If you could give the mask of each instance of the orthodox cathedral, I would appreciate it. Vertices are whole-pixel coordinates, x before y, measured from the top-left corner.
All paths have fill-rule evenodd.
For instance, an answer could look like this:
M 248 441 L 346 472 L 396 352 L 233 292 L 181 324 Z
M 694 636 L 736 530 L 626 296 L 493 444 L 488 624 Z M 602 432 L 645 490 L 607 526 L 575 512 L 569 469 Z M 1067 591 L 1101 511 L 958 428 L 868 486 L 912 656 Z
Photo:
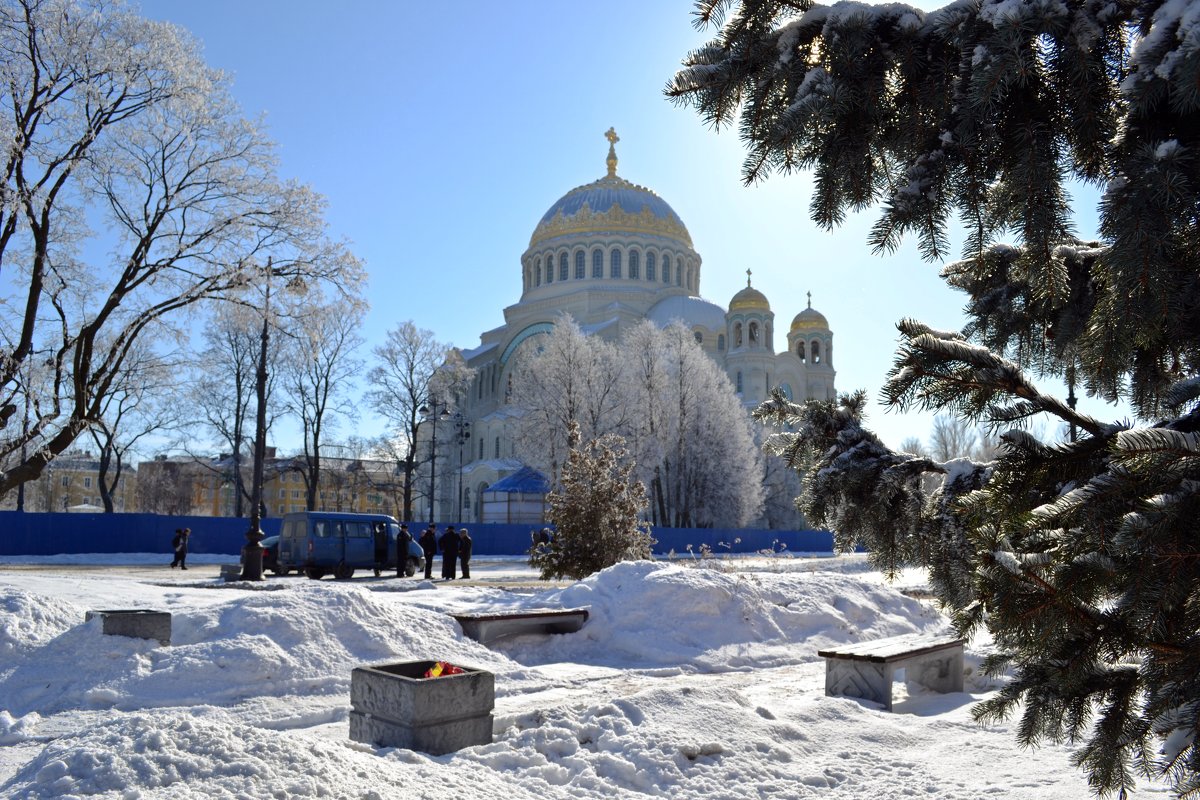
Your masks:
M 569 313 L 586 333 L 614 341 L 646 318 L 663 327 L 678 319 L 690 329 L 705 352 L 725 370 L 746 408 L 754 408 L 777 385 L 792 399 L 831 399 L 835 396 L 831 330 L 825 317 L 809 305 L 790 321 L 783 349 L 777 351 L 775 317 L 765 294 L 752 287 L 747 269 L 747 285 L 730 299 L 727 309 L 700 296 L 701 259 L 683 222 L 671 206 L 650 189 L 632 183 L 617 175 L 616 132 L 609 128 L 606 176 L 568 191 L 542 215 L 520 260 L 521 297 L 503 311 L 505 324 L 482 334 L 480 346 L 460 353 L 475 375 L 456 419 L 461 466 L 453 446 L 443 450 L 450 473 L 437 490 L 439 519 L 525 522 L 534 520 L 500 519 L 484 510 L 503 480 L 522 469 L 504 433 L 511 411 L 505 404 L 511 373 L 524 349 L 537 347 L 535 338 L 550 331 L 561 314 Z M 443 435 L 453 441 L 456 431 L 443 423 Z M 462 437 L 463 422 L 470 422 L 470 439 Z M 456 501 L 462 505 L 459 514 L 453 511 Z

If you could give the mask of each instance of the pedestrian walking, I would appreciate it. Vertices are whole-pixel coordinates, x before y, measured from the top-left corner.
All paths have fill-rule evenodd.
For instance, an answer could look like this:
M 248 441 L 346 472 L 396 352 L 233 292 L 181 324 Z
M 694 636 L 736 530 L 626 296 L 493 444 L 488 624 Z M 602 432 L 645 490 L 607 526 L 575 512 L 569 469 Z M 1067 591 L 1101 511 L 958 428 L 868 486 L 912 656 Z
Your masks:
M 425 579 L 432 579 L 433 561 L 438 549 L 438 544 L 435 526 L 431 523 L 422 533 L 419 539 L 419 543 L 424 553 L 425 559 Z
M 397 577 L 403 577 L 407 575 L 407 566 L 409 547 L 409 543 L 413 540 L 406 524 L 401 524 L 396 541 L 396 567 Z
M 469 534 L 468 529 L 462 528 L 459 532 L 458 554 L 462 578 L 465 579 L 470 579 L 469 564 L 473 548 L 473 541 Z
M 456 565 L 459 547 L 459 538 L 453 526 L 448 526 L 439 540 L 442 556 L 442 578 L 448 580 L 453 580 L 456 575 Z
M 185 561 L 188 551 L 188 540 L 190 536 L 190 528 L 184 528 L 182 529 L 177 529 L 174 537 L 172 541 L 172 546 L 174 554 L 174 558 L 170 565 L 172 569 L 178 566 L 183 570 L 187 570 Z

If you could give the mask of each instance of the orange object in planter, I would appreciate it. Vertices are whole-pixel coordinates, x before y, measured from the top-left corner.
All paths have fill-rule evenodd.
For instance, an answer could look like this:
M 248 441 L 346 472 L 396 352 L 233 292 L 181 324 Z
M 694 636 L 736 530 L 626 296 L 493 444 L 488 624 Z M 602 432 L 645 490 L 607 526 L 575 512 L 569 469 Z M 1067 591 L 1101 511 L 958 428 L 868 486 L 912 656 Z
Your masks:
M 447 675 L 462 674 L 463 670 L 461 668 L 444 661 L 438 661 L 423 674 L 423 678 L 433 678 Z

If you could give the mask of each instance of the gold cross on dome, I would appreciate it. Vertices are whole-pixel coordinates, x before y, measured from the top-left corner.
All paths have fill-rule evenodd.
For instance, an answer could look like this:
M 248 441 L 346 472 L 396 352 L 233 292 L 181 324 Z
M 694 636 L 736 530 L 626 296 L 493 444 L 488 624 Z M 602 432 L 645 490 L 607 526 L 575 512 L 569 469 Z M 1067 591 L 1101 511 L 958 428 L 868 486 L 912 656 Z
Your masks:
M 751 275 L 752 273 L 750 269 L 746 269 L 747 279 L 747 287 L 749 288 L 751 285 Z
M 610 142 L 610 147 L 606 161 L 607 167 L 607 175 L 615 178 L 618 161 L 615 151 L 615 143 L 620 140 L 613 127 L 604 133 L 605 137 Z

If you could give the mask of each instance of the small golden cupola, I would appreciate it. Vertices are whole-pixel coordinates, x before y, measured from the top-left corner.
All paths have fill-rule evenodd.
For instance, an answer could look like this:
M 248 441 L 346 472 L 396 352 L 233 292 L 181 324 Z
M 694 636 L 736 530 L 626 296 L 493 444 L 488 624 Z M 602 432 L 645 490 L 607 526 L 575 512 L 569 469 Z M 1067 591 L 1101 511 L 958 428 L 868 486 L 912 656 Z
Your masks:
M 793 319 L 790 329 L 792 333 L 803 331 L 822 330 L 829 330 L 829 325 L 827 319 L 819 312 L 812 308 L 811 301 L 811 292 L 807 292 L 808 306 L 798 314 Z
M 734 295 L 729 304 L 730 313 L 737 311 L 770 311 L 770 306 L 766 296 L 751 285 L 751 271 L 747 269 L 747 286 Z

